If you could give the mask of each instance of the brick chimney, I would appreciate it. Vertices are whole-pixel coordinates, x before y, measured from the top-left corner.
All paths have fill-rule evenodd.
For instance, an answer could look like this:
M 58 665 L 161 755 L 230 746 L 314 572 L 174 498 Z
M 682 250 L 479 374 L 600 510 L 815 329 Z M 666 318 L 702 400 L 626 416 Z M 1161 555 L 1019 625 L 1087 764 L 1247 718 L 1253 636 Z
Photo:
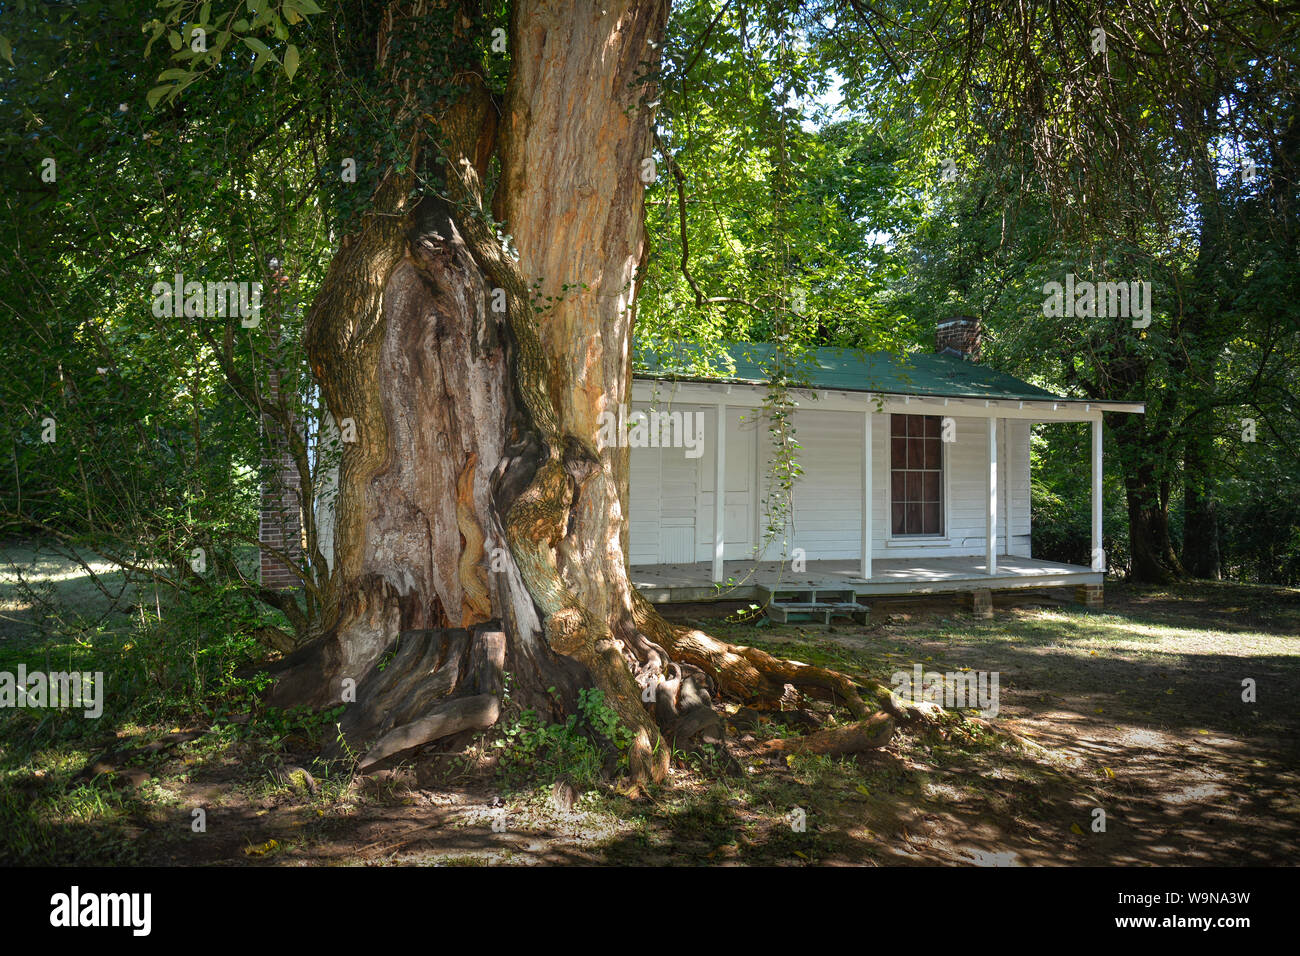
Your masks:
M 301 481 L 286 438 L 277 422 L 268 416 L 263 418 L 268 438 L 268 448 L 261 464 L 265 477 L 261 486 L 259 541 L 264 545 L 260 554 L 260 584 L 267 590 L 281 590 L 301 586 L 299 579 L 281 559 L 281 553 L 296 563 L 302 558 Z M 271 368 L 267 399 L 273 403 L 279 401 L 280 385 L 279 369 Z
M 268 590 L 282 590 L 301 586 L 300 580 L 279 555 L 283 555 L 295 564 L 301 562 L 303 547 L 302 498 L 301 481 L 282 425 L 271 416 L 263 415 L 263 426 L 267 441 L 261 461 L 264 477 L 261 487 L 259 541 L 264 547 L 260 549 L 260 584 Z M 272 353 L 278 353 L 281 342 L 281 331 L 278 319 L 284 307 L 282 292 L 289 280 L 275 258 L 269 262 L 271 282 L 263 313 L 267 313 L 266 332 L 273 346 Z M 269 405 L 278 406 L 281 399 L 281 368 L 270 367 L 266 400 Z M 290 427 L 296 427 L 294 408 L 290 407 Z
M 981 332 L 979 320 L 972 316 L 956 316 L 937 323 L 936 352 L 954 354 L 971 361 L 979 361 L 981 348 Z

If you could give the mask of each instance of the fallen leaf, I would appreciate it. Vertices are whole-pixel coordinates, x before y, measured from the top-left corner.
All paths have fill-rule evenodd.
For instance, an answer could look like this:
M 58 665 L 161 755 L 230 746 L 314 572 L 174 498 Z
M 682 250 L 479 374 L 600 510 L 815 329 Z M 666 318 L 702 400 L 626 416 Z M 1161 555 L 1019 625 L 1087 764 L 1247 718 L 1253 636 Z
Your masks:
M 249 846 L 244 849 L 245 854 L 251 856 L 265 856 L 273 852 L 279 848 L 278 841 L 272 839 L 259 846 Z

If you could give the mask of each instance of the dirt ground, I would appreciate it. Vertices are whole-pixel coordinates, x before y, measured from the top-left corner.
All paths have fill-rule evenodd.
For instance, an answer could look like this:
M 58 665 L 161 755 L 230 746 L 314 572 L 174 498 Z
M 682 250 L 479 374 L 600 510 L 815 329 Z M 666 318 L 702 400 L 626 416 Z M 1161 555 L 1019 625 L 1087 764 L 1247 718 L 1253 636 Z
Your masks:
M 578 793 L 542 780 L 530 789 L 502 790 L 487 767 L 456 757 L 433 758 L 361 781 L 312 765 L 303 741 L 290 738 L 276 748 L 195 730 L 193 739 L 162 741 L 86 787 L 105 794 L 103 807 L 39 820 L 79 862 L 234 865 L 664 864 L 1291 865 L 1300 849 L 1300 591 L 1205 584 L 1170 592 L 1109 586 L 1106 607 L 1097 613 L 1046 592 L 1001 599 L 993 620 L 976 620 L 948 600 L 879 602 L 867 626 L 759 626 L 708 619 L 709 629 L 729 639 L 888 681 L 893 671 L 974 669 L 999 672 L 999 712 L 992 725 L 1020 736 L 1022 744 L 967 723 L 922 734 L 902 732 L 880 752 L 854 758 L 799 757 L 765 760 L 754 755 L 763 738 L 781 733 L 780 719 L 732 729 L 739 772 L 729 774 L 709 759 L 682 755 L 666 787 L 631 796 L 609 785 Z M 59 774 L 35 769 L 23 785 L 38 799 Z M 136 729 L 118 735 L 133 744 L 179 728 Z M 311 767 L 318 780 L 293 775 L 293 765 Z M 1243 700 L 1244 680 L 1254 681 L 1255 702 Z
M 630 794 L 610 784 L 574 789 L 543 774 L 525 786 L 502 786 L 486 739 L 462 754 L 430 755 L 372 778 L 353 779 L 344 766 L 314 763 L 316 750 L 299 734 L 268 741 L 196 719 L 187 727 L 117 727 L 107 774 L 76 773 L 95 754 L 67 748 L 6 773 L 0 797 L 0 857 L 11 861 L 218 865 L 747 864 L 770 865 L 1291 865 L 1300 843 L 1300 591 L 1204 583 L 1170 592 L 1109 585 L 1104 610 L 1088 611 L 1060 591 L 1000 596 L 992 621 L 971 617 L 951 598 L 879 601 L 867 626 L 734 623 L 724 606 L 674 609 L 725 639 L 888 682 L 894 671 L 996 671 L 1000 679 L 995 736 L 970 721 L 922 732 L 902 731 L 880 752 L 845 758 L 756 756 L 762 740 L 786 733 L 780 715 L 743 716 L 730 704 L 732 769 L 709 757 L 677 754 L 667 786 Z M 831 719 L 827 705 L 813 705 L 817 721 Z

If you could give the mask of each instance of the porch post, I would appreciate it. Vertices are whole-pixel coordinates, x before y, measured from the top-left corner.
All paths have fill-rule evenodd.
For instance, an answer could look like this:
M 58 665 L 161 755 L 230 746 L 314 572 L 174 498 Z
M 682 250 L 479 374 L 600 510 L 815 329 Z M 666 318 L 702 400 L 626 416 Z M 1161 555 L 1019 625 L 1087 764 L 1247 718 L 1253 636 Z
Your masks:
M 725 457 L 726 445 L 725 432 L 727 421 L 726 402 L 718 402 L 716 406 L 715 428 L 716 434 L 715 487 L 714 520 L 714 547 L 711 576 L 712 583 L 720 583 L 723 579 L 725 495 L 725 480 L 726 472 Z
M 997 418 L 989 417 L 987 425 L 988 495 L 986 518 L 986 568 L 989 575 L 996 574 L 997 568 L 996 554 L 997 548 L 996 523 L 997 513 Z
M 865 580 L 869 580 L 872 574 L 872 552 L 873 530 L 872 519 L 873 481 L 872 412 L 869 406 L 864 415 L 863 490 L 861 544 L 860 577 Z
M 1102 545 L 1102 524 L 1103 520 L 1102 503 L 1103 456 L 1102 431 L 1102 420 L 1100 414 L 1091 424 L 1091 475 L 1092 479 L 1091 496 L 1091 570 L 1104 572 L 1106 563 Z

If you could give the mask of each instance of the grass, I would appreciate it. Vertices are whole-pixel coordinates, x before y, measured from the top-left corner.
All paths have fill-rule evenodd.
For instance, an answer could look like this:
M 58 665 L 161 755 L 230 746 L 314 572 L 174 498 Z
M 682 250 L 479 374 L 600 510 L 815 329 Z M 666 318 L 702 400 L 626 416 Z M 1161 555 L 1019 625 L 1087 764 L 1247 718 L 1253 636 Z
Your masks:
M 16 642 L 62 638 L 68 639 L 87 634 L 125 633 L 130 627 L 128 606 L 141 598 L 139 593 L 127 585 L 121 570 L 99 555 L 86 552 L 80 556 L 93 575 L 58 550 L 37 545 L 9 542 L 0 545 L 0 648 Z

